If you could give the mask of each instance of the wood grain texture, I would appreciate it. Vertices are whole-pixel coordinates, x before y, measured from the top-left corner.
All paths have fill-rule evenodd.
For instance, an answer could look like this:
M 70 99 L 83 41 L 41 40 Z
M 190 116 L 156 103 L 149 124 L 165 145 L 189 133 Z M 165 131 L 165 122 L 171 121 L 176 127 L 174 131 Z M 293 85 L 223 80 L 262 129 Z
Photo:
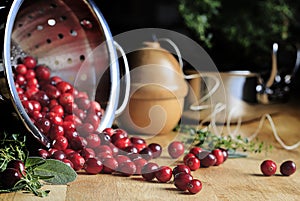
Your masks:
M 289 151 L 285 150 L 278 144 L 273 135 L 269 123 L 266 121 L 258 136 L 262 140 L 274 146 L 273 151 L 256 154 L 249 154 L 247 158 L 228 159 L 223 165 L 206 168 L 201 168 L 191 173 L 194 177 L 200 179 L 203 183 L 203 188 L 201 192 L 195 195 L 191 195 L 176 190 L 172 182 L 168 183 L 148 182 L 142 180 L 141 176 L 122 177 L 122 176 L 100 174 L 98 175 L 87 175 L 81 172 L 75 181 L 66 186 L 44 186 L 44 188 L 51 190 L 49 197 L 41 199 L 36 197 L 31 194 L 25 194 L 21 192 L 5 194 L 0 194 L 0 201 L 32 201 L 36 200 L 67 201 L 92 201 L 131 200 L 147 200 L 151 201 L 168 200 L 175 201 L 187 200 L 191 201 L 195 200 L 210 201 L 239 201 L 243 200 L 252 201 L 268 200 L 277 201 L 295 201 L 300 199 L 300 170 L 288 177 L 279 175 L 279 167 L 282 162 L 286 160 L 294 160 L 297 165 L 300 166 L 300 148 Z M 275 123 L 278 133 L 285 143 L 289 145 L 295 143 L 300 140 L 300 111 L 297 106 L 293 105 L 281 105 L 276 109 L 280 110 L 280 114 L 275 115 L 273 119 Z M 269 177 L 263 176 L 260 171 L 260 163 L 266 159 L 272 159 L 277 163 L 278 169 L 277 174 Z M 245 123 L 241 127 L 240 133 L 246 136 L 252 134 L 256 129 L 259 123 L 258 120 Z M 147 142 L 159 142 L 166 149 L 168 142 L 177 138 L 172 134 L 148 138 Z M 160 163 L 169 163 L 173 168 L 176 162 L 168 159 L 165 151 Z

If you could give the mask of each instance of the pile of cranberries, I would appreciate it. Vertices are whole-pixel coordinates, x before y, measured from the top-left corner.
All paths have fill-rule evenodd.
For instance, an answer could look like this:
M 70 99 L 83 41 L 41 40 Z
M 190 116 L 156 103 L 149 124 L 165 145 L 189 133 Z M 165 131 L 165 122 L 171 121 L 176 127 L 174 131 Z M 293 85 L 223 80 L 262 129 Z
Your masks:
M 0 173 L 0 185 L 5 189 L 9 189 L 13 187 L 14 187 L 15 184 L 22 179 L 22 177 L 26 175 L 24 162 L 20 160 L 12 160 L 8 162 L 6 168 L 1 172 Z
M 207 167 L 211 165 L 218 165 L 224 162 L 227 158 L 227 154 L 226 150 L 216 149 L 211 152 L 207 152 L 197 147 L 191 149 L 189 153 L 184 158 L 184 164 L 178 165 L 173 169 L 167 166 L 160 166 L 150 160 L 160 157 L 162 150 L 162 146 L 156 143 L 147 144 L 144 139 L 136 136 L 129 136 L 125 130 L 118 128 L 107 128 L 100 132 L 97 129 L 100 123 L 104 111 L 98 102 L 90 100 L 85 92 L 79 91 L 70 83 L 65 81 L 58 76 L 51 76 L 51 72 L 49 68 L 42 64 L 38 64 L 36 59 L 30 55 L 20 59 L 19 63 L 14 69 L 14 74 L 15 86 L 23 106 L 28 115 L 36 127 L 46 136 L 51 140 L 51 148 L 38 150 L 38 154 L 42 157 L 60 160 L 71 167 L 76 171 L 84 171 L 88 174 L 119 174 L 127 176 L 136 175 L 141 175 L 147 182 L 155 179 L 159 182 L 164 183 L 170 182 L 173 177 L 173 182 L 177 189 L 189 192 L 193 194 L 197 193 L 202 189 L 202 185 L 201 181 L 192 177 L 191 172 L 196 170 L 201 167 Z M 171 158 L 176 159 L 184 154 L 185 148 L 182 142 L 178 141 L 174 141 L 168 145 L 168 152 Z

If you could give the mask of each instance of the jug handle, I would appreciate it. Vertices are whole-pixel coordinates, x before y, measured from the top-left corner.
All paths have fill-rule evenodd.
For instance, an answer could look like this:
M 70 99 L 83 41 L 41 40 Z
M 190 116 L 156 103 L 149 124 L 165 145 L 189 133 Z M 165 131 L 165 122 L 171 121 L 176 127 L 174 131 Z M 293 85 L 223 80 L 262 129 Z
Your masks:
M 125 71 L 125 83 L 126 81 L 125 88 L 125 92 L 123 101 L 120 107 L 115 111 L 115 115 L 116 117 L 120 115 L 125 109 L 129 101 L 130 89 L 130 72 L 127 58 L 125 53 L 122 47 L 115 41 L 114 40 L 114 44 L 119 52 L 121 53 L 123 59 Z
M 212 106 L 206 105 L 198 105 L 206 101 L 211 95 L 215 93 L 220 86 L 221 83 L 220 82 L 218 78 L 214 76 L 212 76 L 205 74 L 204 77 L 208 77 L 214 80 L 215 82 L 215 84 L 213 88 L 204 96 L 199 100 L 198 101 L 197 100 L 198 104 L 194 103 L 190 106 L 190 110 L 196 111 L 210 108 Z M 200 73 L 197 73 L 188 75 L 184 74 L 183 69 L 183 62 L 182 57 L 180 51 L 178 47 L 171 39 L 167 38 L 159 38 L 158 41 L 164 41 L 169 43 L 174 49 L 177 55 L 180 67 L 184 76 L 185 77 L 183 78 L 188 80 L 203 77 Z

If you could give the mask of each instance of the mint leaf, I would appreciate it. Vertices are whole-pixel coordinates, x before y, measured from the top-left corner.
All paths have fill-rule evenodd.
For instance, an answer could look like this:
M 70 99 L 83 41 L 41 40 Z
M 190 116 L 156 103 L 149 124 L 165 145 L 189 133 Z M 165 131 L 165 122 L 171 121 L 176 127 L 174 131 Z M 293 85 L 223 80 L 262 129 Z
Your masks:
M 40 179 L 41 179 L 52 184 L 66 184 L 75 180 L 77 176 L 77 173 L 70 167 L 64 163 L 58 160 L 50 159 L 43 159 L 39 157 L 28 157 L 26 161 L 26 166 L 30 167 L 31 166 L 35 166 L 35 164 L 41 164 L 37 166 L 33 169 L 34 175 L 41 175 Z M 46 161 L 43 164 L 42 161 Z

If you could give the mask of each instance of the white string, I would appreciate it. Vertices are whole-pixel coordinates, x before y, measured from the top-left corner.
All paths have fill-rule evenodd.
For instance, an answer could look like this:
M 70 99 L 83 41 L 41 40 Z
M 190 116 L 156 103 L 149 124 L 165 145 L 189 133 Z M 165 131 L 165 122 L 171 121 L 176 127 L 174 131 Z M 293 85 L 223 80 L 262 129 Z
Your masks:
M 258 136 L 259 133 L 262 129 L 264 125 L 266 118 L 270 124 L 273 134 L 273 135 L 278 143 L 285 149 L 288 150 L 292 150 L 298 148 L 300 145 L 300 141 L 292 145 L 286 145 L 282 140 L 278 134 L 275 124 L 270 114 L 264 114 L 261 118 L 257 129 L 251 136 L 247 137 L 249 141 L 253 140 L 254 138 Z M 228 115 L 227 124 L 227 128 L 228 132 L 231 137 L 235 137 L 237 133 L 240 129 L 242 123 L 241 118 L 240 116 L 237 123 L 237 127 L 233 133 L 231 130 L 231 123 L 232 115 L 234 112 L 235 108 L 230 111 L 230 115 Z

